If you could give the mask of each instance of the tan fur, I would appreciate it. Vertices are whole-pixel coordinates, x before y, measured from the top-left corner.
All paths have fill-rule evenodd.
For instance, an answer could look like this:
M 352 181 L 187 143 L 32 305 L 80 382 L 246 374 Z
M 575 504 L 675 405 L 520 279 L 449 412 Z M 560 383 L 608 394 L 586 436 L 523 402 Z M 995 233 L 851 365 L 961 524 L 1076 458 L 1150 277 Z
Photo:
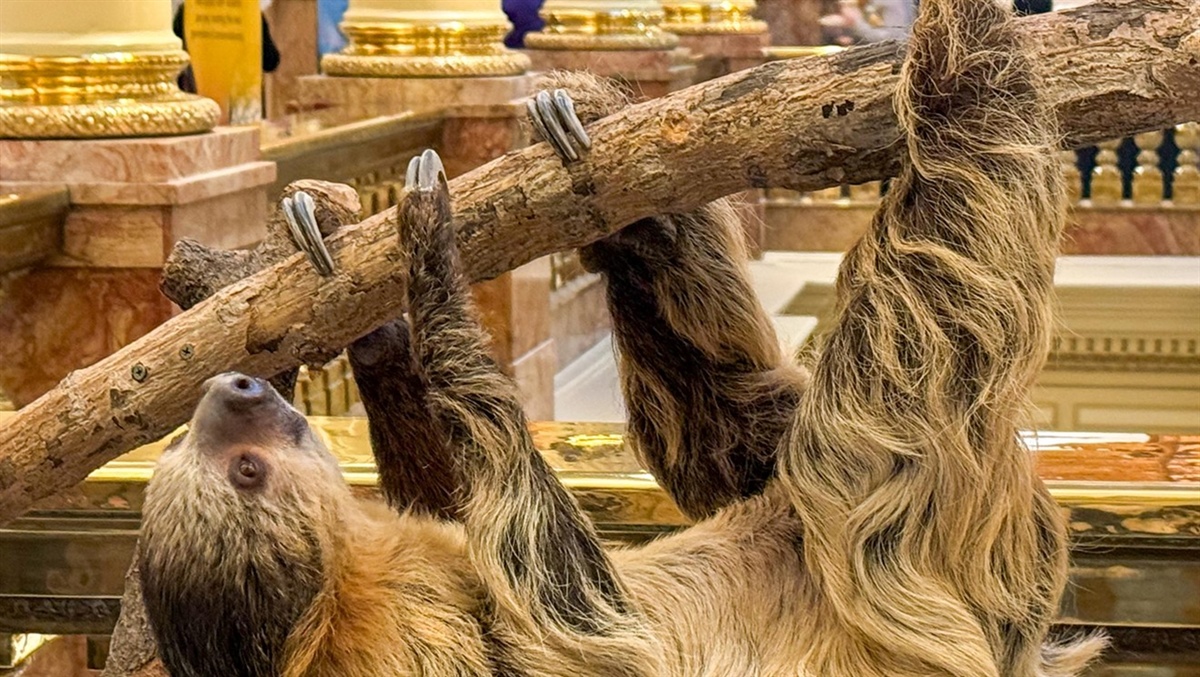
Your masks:
M 204 606 L 215 650 L 244 649 L 240 633 L 289 612 L 286 647 L 269 632 L 248 647 L 256 667 L 232 674 L 303 676 L 449 675 L 690 677 L 694 675 L 1064 677 L 1078 674 L 1103 643 L 1095 639 L 1054 647 L 1045 640 L 1066 582 L 1066 530 L 1015 431 L 1047 347 L 1056 242 L 1062 227 L 1062 191 L 1050 118 L 1005 12 L 990 0 L 923 0 L 896 105 L 910 154 L 866 236 L 848 255 L 839 276 L 839 313 L 806 382 L 804 372 L 783 362 L 769 320 L 752 297 L 735 218 L 724 203 L 639 222 L 581 252 L 608 283 L 635 443 L 666 488 L 691 514 L 709 517 L 687 530 L 635 549 L 603 549 L 591 523 L 535 450 L 513 383 L 492 363 L 458 259 L 446 186 L 407 195 L 399 211 L 399 236 L 407 259 L 411 342 L 398 341 L 397 364 L 419 366 L 423 403 L 409 408 L 441 433 L 418 457 L 444 450 L 460 479 L 427 498 L 402 496 L 420 467 L 395 468 L 392 504 L 414 506 L 398 516 L 354 501 L 320 441 L 294 433 L 295 413 L 279 400 L 259 411 L 261 426 L 234 425 L 214 414 L 216 395 L 202 401 L 187 439 L 165 456 L 147 499 L 143 568 L 152 620 L 179 665 L 210 659 L 177 630 L 187 603 Z M 265 459 L 266 486 L 250 492 L 231 488 L 224 472 L 247 452 Z M 570 75 L 585 118 L 622 103 L 606 85 Z M 232 622 L 204 602 L 209 587 L 231 604 Z M 393 448 L 379 462 L 406 463 Z

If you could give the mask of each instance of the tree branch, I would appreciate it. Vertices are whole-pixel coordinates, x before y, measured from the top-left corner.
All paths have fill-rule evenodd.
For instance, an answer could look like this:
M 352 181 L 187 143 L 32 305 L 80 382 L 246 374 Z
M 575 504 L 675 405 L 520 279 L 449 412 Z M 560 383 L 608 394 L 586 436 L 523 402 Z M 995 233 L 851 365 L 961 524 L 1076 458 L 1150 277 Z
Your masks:
M 592 125 L 593 147 L 586 160 L 566 171 L 545 143 L 510 154 L 451 182 L 462 255 L 471 280 L 486 280 L 541 256 L 589 243 L 639 218 L 667 211 L 681 211 L 747 188 L 777 186 L 805 190 L 887 178 L 899 165 L 899 135 L 890 106 L 902 45 L 887 43 L 850 50 L 830 57 L 777 62 L 715 80 L 628 109 Z M 38 499 L 81 481 L 90 471 L 131 448 L 162 436 L 186 420 L 206 378 L 231 369 L 268 377 L 342 347 L 401 312 L 405 281 L 393 225 L 394 209 L 333 234 L 327 241 L 339 272 L 321 279 L 299 254 L 229 286 L 103 361 L 70 374 L 53 390 L 21 410 L 0 433 L 0 524 L 12 518 Z M 1083 144 L 1200 118 L 1200 5 L 1190 0 L 1108 0 L 1068 12 L 1021 19 L 1022 31 L 1036 48 L 1046 71 L 1045 89 L 1058 110 L 1068 146 Z

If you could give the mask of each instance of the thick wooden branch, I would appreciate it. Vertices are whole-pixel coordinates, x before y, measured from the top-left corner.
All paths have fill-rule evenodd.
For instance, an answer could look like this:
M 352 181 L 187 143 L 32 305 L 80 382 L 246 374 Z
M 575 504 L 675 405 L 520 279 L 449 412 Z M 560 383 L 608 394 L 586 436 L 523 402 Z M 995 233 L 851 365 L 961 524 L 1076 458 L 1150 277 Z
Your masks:
M 751 187 L 780 186 L 805 190 L 885 178 L 898 167 L 898 135 L 890 103 L 902 50 L 898 43 L 853 49 L 831 57 L 779 62 L 711 81 L 629 109 L 592 125 L 593 148 L 585 161 L 566 170 L 544 143 L 508 155 L 451 182 L 463 258 L 471 280 L 486 280 L 538 257 L 591 242 L 637 219 L 662 212 L 691 209 L 706 201 Z M 36 500 L 82 480 L 88 472 L 134 446 L 158 438 L 186 420 L 206 378 L 231 369 L 268 377 L 341 347 L 401 312 L 405 283 L 390 210 L 328 238 L 338 274 L 320 279 L 300 254 L 231 285 L 98 364 L 72 373 L 59 386 L 22 410 L 0 433 L 0 524 L 20 513 Z M 1200 118 L 1200 4 L 1190 0 L 1107 0 L 1072 11 L 1023 19 L 1020 26 L 1045 65 L 1047 93 L 1057 108 L 1068 145 L 1083 144 Z

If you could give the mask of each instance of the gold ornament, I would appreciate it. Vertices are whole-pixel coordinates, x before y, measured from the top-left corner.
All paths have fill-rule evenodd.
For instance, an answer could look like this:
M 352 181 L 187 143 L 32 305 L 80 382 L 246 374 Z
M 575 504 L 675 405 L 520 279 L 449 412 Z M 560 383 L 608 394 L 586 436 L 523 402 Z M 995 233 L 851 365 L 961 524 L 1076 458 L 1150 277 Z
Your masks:
M 456 22 L 426 25 L 410 23 L 347 23 L 341 26 L 350 43 L 341 53 L 328 55 L 322 59 L 322 71 L 330 76 L 369 77 L 472 77 L 521 75 L 531 66 L 528 56 L 504 47 L 503 40 L 508 30 L 507 25 L 466 25 Z
M 209 131 L 216 125 L 220 115 L 219 106 L 211 100 L 180 91 L 174 80 L 189 60 L 184 52 L 152 53 L 128 53 L 118 52 L 74 57 L 23 57 L 12 55 L 0 56 L 0 138 L 92 138 L 177 135 Z
M 603 11 L 575 10 L 543 10 L 541 16 L 545 22 L 544 30 L 525 35 L 525 46 L 530 49 L 600 51 L 633 50 L 655 50 L 674 49 L 679 43 L 677 36 L 662 29 L 663 13 L 631 10 Z
M 754 2 L 740 5 L 727 2 L 705 3 L 679 3 L 663 2 L 664 14 L 663 29 L 676 34 L 687 35 L 738 34 L 755 34 L 767 32 L 768 28 L 766 23 L 753 17 Z

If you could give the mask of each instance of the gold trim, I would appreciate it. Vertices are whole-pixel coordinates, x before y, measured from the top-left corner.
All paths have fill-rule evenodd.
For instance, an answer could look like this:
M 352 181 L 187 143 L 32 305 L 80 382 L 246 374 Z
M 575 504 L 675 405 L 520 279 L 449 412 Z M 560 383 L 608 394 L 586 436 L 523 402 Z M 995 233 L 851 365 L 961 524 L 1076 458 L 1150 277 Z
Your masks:
M 344 77 L 485 77 L 522 75 L 532 66 L 528 57 L 504 46 L 503 41 L 509 29 L 505 24 L 469 25 L 458 23 L 427 24 L 403 23 L 361 23 L 345 22 L 341 27 L 350 43 L 341 53 L 328 55 L 322 58 L 322 70 L 326 75 Z
M 675 48 L 680 43 L 677 36 L 662 29 L 663 13 L 626 10 L 603 12 L 580 10 L 543 11 L 540 15 L 545 22 L 544 30 L 525 35 L 525 46 L 530 49 L 600 51 L 635 50 L 662 50 Z
M 18 667 L 32 656 L 37 651 L 58 637 L 56 635 L 29 633 L 7 634 L 0 633 L 0 669 L 8 669 Z
M 212 100 L 181 92 L 174 79 L 189 61 L 185 52 L 139 54 L 119 52 L 86 55 L 79 57 L 22 57 L 14 55 L 0 55 L 0 138 L 91 138 L 178 135 L 210 131 L 221 117 L 219 107 Z
M 662 27 L 669 32 L 682 35 L 743 34 L 756 34 L 768 32 L 767 23 L 752 17 L 753 3 L 743 6 L 737 5 L 727 2 L 709 4 L 699 3 L 663 4 L 664 16 Z
M 819 46 L 768 46 L 764 51 L 767 60 L 771 61 L 823 56 L 829 56 L 845 50 L 846 48 L 834 45 L 823 45 Z
M 516 51 L 502 54 L 486 55 L 417 56 L 361 56 L 342 54 L 332 54 L 324 56 L 321 63 L 322 70 L 327 76 L 388 78 L 407 77 L 489 77 L 522 75 L 532 66 L 529 57 Z

